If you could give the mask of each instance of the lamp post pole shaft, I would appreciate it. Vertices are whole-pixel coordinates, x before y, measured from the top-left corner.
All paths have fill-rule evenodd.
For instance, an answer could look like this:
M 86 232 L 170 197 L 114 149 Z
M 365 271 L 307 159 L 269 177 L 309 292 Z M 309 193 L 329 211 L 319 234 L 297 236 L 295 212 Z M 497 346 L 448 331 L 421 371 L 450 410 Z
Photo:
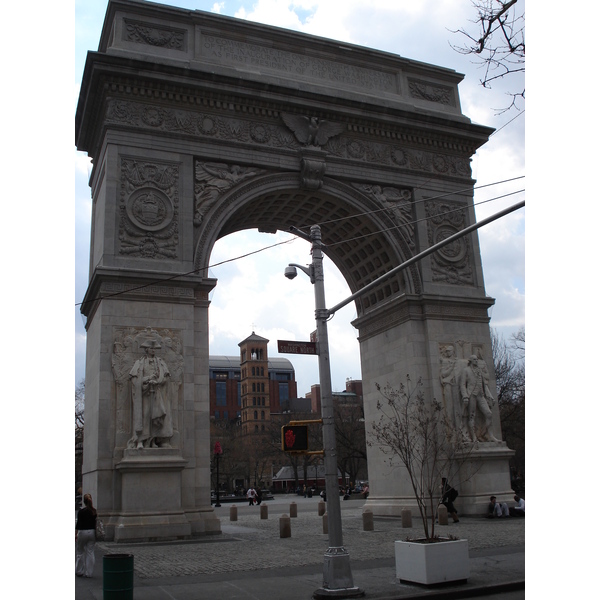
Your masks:
M 310 234 L 312 249 L 312 270 L 315 298 L 315 314 L 317 330 L 319 371 L 323 428 L 323 441 L 329 540 L 329 547 L 324 557 L 323 587 L 315 592 L 314 598 L 347 597 L 361 596 L 365 593 L 354 585 L 350 565 L 349 556 L 343 546 L 343 540 L 340 503 L 333 403 L 327 325 L 328 314 L 325 301 L 323 258 L 320 227 L 316 225 L 311 227 Z

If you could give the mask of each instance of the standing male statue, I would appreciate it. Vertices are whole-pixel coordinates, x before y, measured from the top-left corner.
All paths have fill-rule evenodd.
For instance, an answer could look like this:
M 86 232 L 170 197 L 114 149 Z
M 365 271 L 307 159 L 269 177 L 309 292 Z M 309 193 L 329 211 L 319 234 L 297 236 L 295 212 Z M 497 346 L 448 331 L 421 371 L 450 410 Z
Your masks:
M 145 356 L 135 362 L 129 374 L 131 380 L 133 413 L 133 436 L 128 443 L 129 448 L 170 448 L 169 442 L 173 434 L 173 430 L 167 385 L 170 374 L 165 361 L 159 357 L 155 356 L 156 350 L 162 348 L 156 339 L 149 339 L 140 345 L 145 351 Z
M 493 397 L 488 386 L 488 375 L 486 365 L 480 366 L 477 355 L 471 355 L 468 360 L 468 364 L 463 369 L 460 374 L 459 383 L 463 405 L 467 411 L 467 422 L 468 434 L 473 442 L 478 441 L 475 431 L 475 421 L 478 407 L 485 420 L 485 423 L 482 435 L 484 441 L 498 442 L 499 440 L 495 437 L 491 431 L 492 421 L 492 414 L 488 401 L 493 403 Z

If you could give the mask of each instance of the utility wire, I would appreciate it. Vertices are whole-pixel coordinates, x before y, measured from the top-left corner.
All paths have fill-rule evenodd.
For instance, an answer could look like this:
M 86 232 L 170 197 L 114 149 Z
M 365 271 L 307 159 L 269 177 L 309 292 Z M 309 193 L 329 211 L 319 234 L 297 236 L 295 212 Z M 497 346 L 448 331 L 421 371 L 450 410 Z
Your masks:
M 466 188 L 452 192 L 449 192 L 435 196 L 426 198 L 413 202 L 414 205 L 427 201 L 435 200 L 446 197 L 455 195 L 477 189 L 480 189 L 514 181 L 524 178 L 526 176 L 519 176 L 505 180 L 479 186 Z M 361 213 L 356 213 L 352 215 L 329 220 L 318 223 L 321 226 L 358 217 L 371 215 L 390 210 L 388 206 L 374 211 L 368 211 Z
M 105 299 L 110 299 L 123 294 L 143 289 L 159 283 L 163 283 L 194 274 L 232 262 L 236 261 L 278 246 L 293 242 L 298 238 L 295 236 L 289 239 L 267 246 L 208 266 L 195 269 L 185 273 L 179 273 L 165 279 L 155 281 L 117 292 L 112 293 L 105 296 L 99 296 L 89 300 L 75 303 L 75 306 L 80 306 Z M 384 230 L 378 230 L 372 233 L 327 245 L 330 247 L 349 241 L 353 241 L 394 230 L 407 225 L 415 224 L 424 220 L 428 220 L 428 217 L 394 227 Z M 517 177 L 493 183 L 444 194 L 426 199 L 429 200 L 438 199 L 444 197 L 473 189 L 480 189 L 524 178 L 524 176 Z M 333 220 L 324 222 L 319 225 L 324 224 L 332 223 L 351 218 L 370 215 L 384 211 L 389 211 L 389 208 L 383 208 Z M 475 206 L 500 199 L 509 196 L 525 191 L 520 189 L 519 191 L 510 193 L 473 204 Z M 442 214 L 449 214 L 461 210 L 465 210 L 469 206 L 466 206 L 448 211 Z
M 212 268 L 247 257 L 284 244 L 293 243 L 297 238 L 293 236 L 292 238 L 267 246 L 251 252 L 204 267 L 201 267 L 185 273 L 180 273 L 164 279 L 158 280 L 132 288 L 98 297 L 75 304 L 75 306 L 81 306 L 95 301 L 112 298 L 121 294 L 128 293 L 149 287 L 158 283 L 163 283 L 190 275 L 196 274 L 202 271 L 206 271 Z

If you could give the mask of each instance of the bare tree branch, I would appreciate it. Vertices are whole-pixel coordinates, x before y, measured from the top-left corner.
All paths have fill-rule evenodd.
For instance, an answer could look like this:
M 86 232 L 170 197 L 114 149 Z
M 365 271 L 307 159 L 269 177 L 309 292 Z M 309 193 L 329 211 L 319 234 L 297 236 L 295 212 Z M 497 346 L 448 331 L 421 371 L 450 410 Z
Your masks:
M 478 33 L 471 33 L 464 28 L 450 31 L 456 34 L 461 34 L 470 41 L 462 46 L 452 45 L 454 50 L 464 55 L 473 55 L 484 70 L 484 74 L 480 81 L 481 85 L 486 88 L 491 89 L 493 83 L 510 75 L 525 72 L 525 19 L 523 2 L 518 0 L 473 0 L 472 4 L 478 14 L 477 19 L 470 21 L 479 27 Z M 516 99 L 526 97 L 524 88 L 522 91 L 511 93 L 512 99 L 510 106 L 500 112 L 504 112 L 514 107 L 518 109 Z

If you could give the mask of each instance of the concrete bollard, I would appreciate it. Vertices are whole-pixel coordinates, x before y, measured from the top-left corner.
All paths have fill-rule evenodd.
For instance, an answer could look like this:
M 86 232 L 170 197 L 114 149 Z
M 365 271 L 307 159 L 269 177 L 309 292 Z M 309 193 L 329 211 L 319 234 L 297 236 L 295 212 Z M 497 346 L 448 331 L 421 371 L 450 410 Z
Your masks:
M 438 524 L 441 525 L 448 525 L 448 514 L 447 507 L 443 505 L 439 505 L 438 508 Z
M 323 516 L 325 514 L 326 510 L 326 503 L 322 500 L 320 500 L 318 504 L 318 514 L 319 516 Z
M 328 517 L 327 513 L 324 513 L 322 519 L 323 534 L 328 534 Z
M 297 516 L 297 506 L 296 502 L 291 502 L 290 507 L 290 517 L 292 518 L 296 518 Z
M 365 509 L 362 514 L 363 524 L 363 531 L 374 531 L 374 523 L 373 514 L 371 510 Z
M 280 538 L 287 538 L 291 537 L 291 522 L 290 517 L 286 514 L 282 514 L 279 521 L 280 531 Z
M 265 520 L 268 519 L 268 506 L 264 504 L 261 504 L 260 507 L 260 516 L 261 520 Z
M 230 521 L 237 521 L 238 519 L 238 512 L 237 507 L 235 504 L 230 507 Z
M 412 528 L 412 514 L 410 509 L 402 509 L 401 512 L 401 527 L 404 528 Z

